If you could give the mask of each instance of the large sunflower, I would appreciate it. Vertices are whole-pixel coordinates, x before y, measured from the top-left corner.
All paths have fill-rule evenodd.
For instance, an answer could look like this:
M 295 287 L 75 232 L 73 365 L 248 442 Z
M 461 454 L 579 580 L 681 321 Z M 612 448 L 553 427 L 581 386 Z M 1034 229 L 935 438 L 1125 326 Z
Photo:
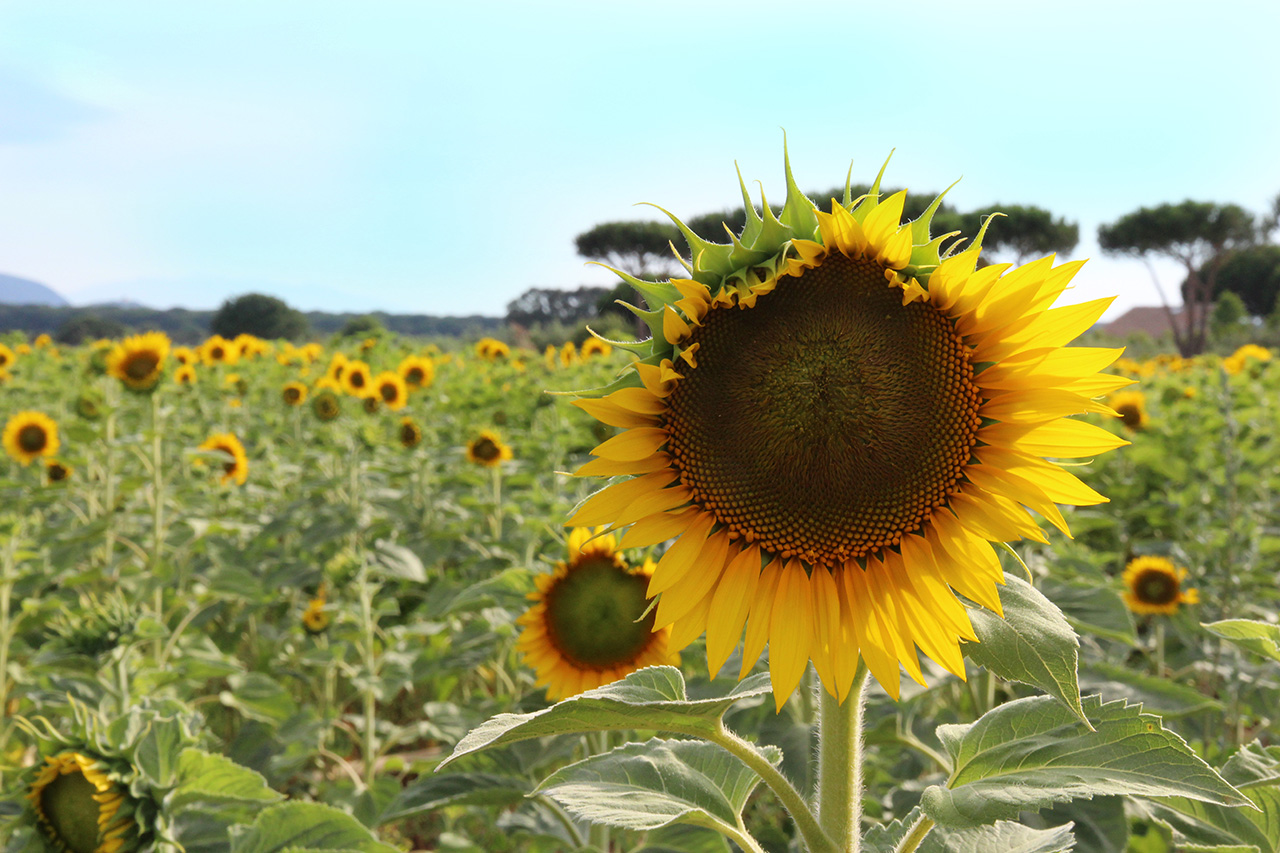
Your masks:
M 526 662 L 536 670 L 538 686 L 546 686 L 548 698 L 554 702 L 617 680 L 644 666 L 665 664 L 678 665 L 678 655 L 669 650 L 670 628 L 656 629 L 646 589 L 654 567 L 650 561 L 639 567 L 630 567 L 618 552 L 615 536 L 604 535 L 593 538 L 591 530 L 576 529 L 569 535 L 569 561 L 558 563 L 554 572 L 536 577 L 537 589 L 527 597 L 535 603 L 516 621 L 525 628 L 516 643 Z
M 22 411 L 11 416 L 6 423 L 0 442 L 8 454 L 24 466 L 40 456 L 51 456 L 56 453 L 60 445 L 55 421 L 43 413 L 34 411 Z
M 1066 532 L 1058 504 L 1092 505 L 1107 499 L 1044 457 L 1089 457 L 1127 443 L 1103 429 L 1065 416 L 1085 412 L 1115 413 L 1093 399 L 1130 381 L 1096 373 L 1118 357 L 1120 350 L 1064 347 L 1101 316 L 1111 299 L 1051 309 L 1081 263 L 1054 265 L 1051 257 L 1011 270 L 1007 263 L 976 269 L 982 233 L 968 251 L 939 253 L 944 238 L 928 234 L 937 200 L 916 223 L 900 224 L 906 192 L 881 198 L 878 178 L 868 194 L 819 211 L 797 188 L 787 165 L 788 197 L 779 218 L 764 204 L 762 219 L 748 202 L 746 230 L 727 245 L 708 243 L 676 220 L 692 247 L 690 278 L 655 284 L 619 274 L 645 296 L 653 310 L 637 311 L 654 332 L 647 351 L 615 384 L 576 404 L 623 433 L 600 444 L 579 475 L 634 476 L 594 494 L 570 519 L 571 526 L 630 526 L 622 547 L 651 545 L 679 537 L 659 561 L 648 591 L 660 596 L 655 622 L 686 642 L 706 630 L 710 669 L 717 673 L 745 631 L 743 675 L 770 645 L 769 665 L 779 708 L 796 687 L 810 659 L 829 693 L 842 700 L 851 687 L 859 655 L 891 696 L 899 693 L 899 666 L 924 683 L 915 647 L 961 678 L 965 672 L 959 642 L 976 640 L 966 610 L 952 590 L 1000 613 L 1001 564 L 990 543 L 1026 538 L 1045 541 L 1027 506 Z
M 128 337 L 116 344 L 107 356 L 106 363 L 107 373 L 123 382 L 130 390 L 144 392 L 153 390 L 159 381 L 171 344 L 167 335 L 155 331 Z
M 64 752 L 46 758 L 27 795 L 39 826 L 56 850 L 78 853 L 116 853 L 128 846 L 132 850 L 138 827 L 133 819 L 134 802 L 125 786 L 109 776 L 103 763 L 78 752 Z
M 197 448 L 206 451 L 220 451 L 228 457 L 222 462 L 223 472 L 219 481 L 224 485 L 233 481 L 238 485 L 242 485 L 247 481 L 248 471 L 248 462 L 245 450 L 238 438 L 232 433 L 213 434 Z
M 1198 590 L 1191 588 L 1183 588 L 1182 583 L 1188 578 L 1188 572 L 1184 569 L 1177 567 L 1167 558 L 1156 556 L 1141 556 L 1130 561 L 1123 572 L 1123 580 L 1127 588 L 1123 598 L 1129 610 L 1138 614 L 1175 614 L 1182 604 L 1196 604 L 1200 601 Z

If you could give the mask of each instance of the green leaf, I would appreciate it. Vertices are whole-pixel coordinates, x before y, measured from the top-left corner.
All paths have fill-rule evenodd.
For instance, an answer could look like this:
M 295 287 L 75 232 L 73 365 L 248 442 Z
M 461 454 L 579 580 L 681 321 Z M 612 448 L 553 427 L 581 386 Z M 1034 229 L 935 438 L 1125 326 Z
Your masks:
M 1222 704 L 1192 687 L 1163 678 L 1137 672 L 1122 666 L 1103 663 L 1095 663 L 1080 668 L 1080 681 L 1085 692 L 1109 695 L 1122 695 L 1132 702 L 1142 704 L 1144 709 L 1164 717 L 1177 717 L 1211 709 L 1220 710 Z
M 646 834 L 644 846 L 635 853 L 731 853 L 728 841 L 717 832 L 701 827 L 684 824 L 675 824 Z
M 519 778 L 488 773 L 459 773 L 420 777 L 402 791 L 379 817 L 379 825 L 402 819 L 409 816 L 451 805 L 487 805 L 508 806 L 522 802 L 530 785 Z
M 1064 582 L 1049 578 L 1041 583 L 1040 590 L 1061 609 L 1066 619 L 1078 634 L 1097 636 L 1119 641 L 1132 646 L 1135 642 L 1133 619 L 1119 594 L 1111 587 L 1095 582 Z
M 1022 824 L 1039 829 L 1050 829 L 1071 823 L 1076 846 L 1075 853 L 1122 853 L 1127 850 L 1130 835 L 1129 820 L 1125 812 L 1124 798 L 1119 796 L 1097 796 L 1091 799 L 1078 799 L 1063 803 L 1059 803 L 1036 814 L 1023 813 Z
M 619 729 L 667 731 L 707 737 L 718 731 L 721 717 L 732 704 L 740 700 L 769 693 L 770 687 L 769 674 L 761 673 L 739 682 L 727 696 L 693 701 L 687 698 L 684 679 L 679 669 L 668 665 L 642 669 L 615 683 L 572 697 L 543 710 L 527 714 L 499 714 L 469 733 L 457 743 L 453 753 L 437 766 L 437 770 L 460 757 L 483 749 L 532 738 L 562 734 Z
M 1265 747 L 1255 743 L 1239 750 L 1223 767 L 1222 776 L 1246 794 L 1257 809 L 1232 809 L 1182 798 L 1161 799 L 1149 805 L 1148 809 L 1152 817 L 1169 827 L 1179 850 L 1256 851 L 1267 853 L 1280 849 L 1280 746 Z
M 213 754 L 194 748 L 187 748 L 179 755 L 177 771 L 177 786 L 169 796 L 174 807 L 180 807 L 196 802 L 221 803 L 272 803 L 282 799 L 282 795 L 271 789 L 259 773 L 237 764 L 224 756 Z
M 424 583 L 428 580 L 426 570 L 420 558 L 406 547 L 381 540 L 376 543 L 373 557 L 384 575 L 416 583 Z
M 920 853 L 990 853 L 995 850 L 1004 853 L 1068 853 L 1076 848 L 1071 823 L 1050 829 L 1034 829 L 1012 822 L 998 821 L 992 825 L 964 828 L 951 828 L 936 826 L 926 837 L 918 849 Z
M 182 725 L 178 720 L 157 717 L 149 721 L 137 744 L 134 756 L 140 769 L 154 785 L 163 788 L 173 785 L 180 751 L 186 738 Z
M 1081 706 L 1077 675 L 1079 645 L 1077 636 L 1057 606 L 1028 583 L 1006 572 L 1004 588 L 999 589 L 1004 619 L 983 608 L 970 608 L 969 615 L 980 642 L 965 644 L 962 649 L 969 658 L 1002 678 L 1038 687 L 1063 702 L 1080 721 L 1088 723 Z
M 397 853 L 396 848 L 381 843 L 362 825 L 354 818 L 332 807 L 312 802 L 288 802 L 265 809 L 250 826 L 240 825 L 231 829 L 229 853 L 279 853 L 309 851 L 352 851 L 356 853 Z
M 1252 620 L 1235 619 L 1215 622 L 1201 625 L 1209 632 L 1230 641 L 1237 646 L 1280 663 L 1280 626 Z
M 548 795 L 581 820 L 636 830 L 651 830 L 680 822 L 735 833 L 741 830 L 740 814 L 749 795 L 760 781 L 758 774 L 719 746 L 701 741 L 653 739 L 643 743 L 631 743 L 563 768 L 542 782 L 536 792 Z M 771 746 L 761 751 L 775 765 L 781 758 L 781 751 Z
M 246 673 L 232 676 L 228 681 L 232 689 L 222 691 L 218 697 L 222 704 L 235 709 L 247 717 L 261 722 L 279 724 L 296 713 L 296 705 L 287 690 L 270 677 L 262 673 Z
M 926 789 L 921 802 L 925 814 L 944 826 L 972 826 L 1002 819 L 1015 819 L 1022 810 L 1035 812 L 1055 802 L 1098 795 L 1181 796 L 1228 806 L 1248 805 L 1248 800 L 1199 758 L 1177 735 L 1164 729 L 1159 718 L 1121 700 L 1103 704 L 1098 696 L 1089 696 L 1082 705 L 1096 729 L 1088 729 L 1057 701 L 1049 697 L 1032 697 L 1001 705 L 970 725 L 943 725 L 937 733 L 953 762 L 954 771 L 946 787 L 934 786 Z

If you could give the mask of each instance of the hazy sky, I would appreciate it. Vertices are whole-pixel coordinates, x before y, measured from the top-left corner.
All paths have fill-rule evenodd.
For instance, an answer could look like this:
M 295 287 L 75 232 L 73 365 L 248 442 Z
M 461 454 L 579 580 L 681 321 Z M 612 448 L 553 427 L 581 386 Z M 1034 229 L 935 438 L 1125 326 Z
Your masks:
M 1189 198 L 1238 203 L 1259 213 L 1280 190 L 1280 67 L 1274 52 L 1280 9 L 1276 2 L 871 3 L 779 2 L 500 3 L 352 2 L 163 2 L 8 0 L 0 5 L 0 271 L 39 280 L 78 303 L 129 299 L 157 306 L 214 307 L 231 294 L 269 292 L 305 309 L 498 314 L 525 288 L 611 283 L 611 276 L 576 257 L 572 238 L 602 220 L 655 217 L 646 200 L 690 216 L 739 204 L 734 161 L 774 199 L 782 200 L 782 128 L 786 129 L 796 180 L 812 192 L 842 183 L 852 159 L 855 180 L 869 181 L 889 151 L 897 148 L 886 181 L 930 193 L 964 177 L 949 199 L 963 210 L 1000 202 L 1038 204 L 1081 224 L 1082 242 L 1072 256 L 1093 258 L 1076 280 L 1077 299 L 1120 293 L 1119 307 L 1156 303 L 1156 294 L 1141 263 L 1100 256 L 1095 227 L 1140 206 Z M 1164 265 L 1165 286 L 1175 290 L 1180 276 Z

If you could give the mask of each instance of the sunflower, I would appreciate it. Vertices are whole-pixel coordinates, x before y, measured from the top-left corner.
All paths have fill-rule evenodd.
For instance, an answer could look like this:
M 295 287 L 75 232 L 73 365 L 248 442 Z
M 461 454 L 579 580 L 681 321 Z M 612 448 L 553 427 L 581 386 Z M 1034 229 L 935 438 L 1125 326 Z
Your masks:
M 285 384 L 282 389 L 282 398 L 284 402 L 290 406 L 298 406 L 305 402 L 308 390 L 306 384 L 296 381 L 292 381 Z
M 1126 429 L 1136 432 L 1146 429 L 1149 423 L 1149 417 L 1145 407 L 1146 397 L 1141 391 L 1125 391 L 1111 395 L 1108 404 L 1114 410 Z
M 510 352 L 510 348 L 506 343 L 490 337 L 486 337 L 479 340 L 475 346 L 475 351 L 478 357 L 486 360 L 493 361 L 509 356 Z
M 224 485 L 233 481 L 238 485 L 242 485 L 247 481 L 248 471 L 248 460 L 243 446 L 237 437 L 231 433 L 224 433 L 211 436 L 197 448 L 204 451 L 221 451 L 229 457 L 223 464 L 223 473 L 220 478 L 220 482 Z
M 434 379 L 434 363 L 428 358 L 414 355 L 410 355 L 401 361 L 397 369 L 398 373 L 410 390 L 417 390 L 430 386 Z
M 174 373 L 174 379 L 177 384 L 182 385 L 191 385 L 195 383 L 197 375 L 194 366 L 188 363 L 182 363 Z
M 170 339 L 163 333 L 155 331 L 129 337 L 114 346 L 106 358 L 107 374 L 120 380 L 132 391 L 147 392 L 154 390 L 158 383 L 170 348 Z
M 326 631 L 331 621 L 331 617 L 326 608 L 326 600 L 323 591 L 311 600 L 301 616 L 301 620 L 304 630 L 311 635 L 319 635 Z
M 233 365 L 239 361 L 239 348 L 220 335 L 215 334 L 205 341 L 200 348 L 201 359 L 208 365 L 224 364 Z
M 347 356 L 341 352 L 335 352 L 331 358 L 328 368 L 326 370 L 326 376 L 336 382 L 341 383 L 344 374 L 349 360 Z
M 568 539 L 569 560 L 558 564 L 553 572 L 536 577 L 537 589 L 527 597 L 535 603 L 516 621 L 524 628 L 516 644 L 526 663 L 536 670 L 538 686 L 546 686 L 548 699 L 557 701 L 622 678 L 644 666 L 679 663 L 678 655 L 669 650 L 670 628 L 654 630 L 654 614 L 645 590 L 655 566 L 650 562 L 631 568 L 618 552 L 615 536 L 605 534 L 592 539 L 592 530 L 575 529 Z
M 398 430 L 398 439 L 401 445 L 407 449 L 412 449 L 416 447 L 421 443 L 423 435 L 421 427 L 415 422 L 413 418 L 406 416 L 401 421 Z
M 6 370 L 13 365 L 17 358 L 13 350 L 3 343 L 0 343 L 0 370 Z
M 64 463 L 54 458 L 47 458 L 45 462 L 46 481 L 50 484 L 62 482 L 70 478 L 73 469 Z
M 503 443 L 500 438 L 495 432 L 488 430 L 482 430 L 479 435 L 468 443 L 466 450 L 467 459 L 472 462 L 490 468 L 499 466 L 503 460 L 510 460 L 514 457 L 511 448 Z
M 194 350 L 187 346 L 178 346 L 173 348 L 172 355 L 177 362 L 182 365 L 192 365 L 196 363 L 200 360 L 199 354 Z
M 312 411 L 321 422 L 330 422 L 341 415 L 341 405 L 340 400 L 335 391 L 329 388 L 318 388 L 316 393 L 311 400 Z
M 391 410 L 396 411 L 404 407 L 408 399 L 408 388 L 406 383 L 399 373 L 390 371 L 384 371 L 377 376 L 373 383 L 373 387 L 383 403 Z
M 1245 344 L 1237 349 L 1232 355 L 1222 359 L 1222 368 L 1231 375 L 1236 375 L 1242 372 L 1248 365 L 1251 360 L 1261 363 L 1271 360 L 1272 354 L 1267 348 L 1254 344 Z
M 561 366 L 565 367 L 569 367 L 577 364 L 579 360 L 577 351 L 574 342 L 570 341 L 565 343 L 561 349 L 559 354 Z
M 1121 351 L 1064 346 L 1098 318 L 1112 299 L 1050 310 L 1081 263 L 1054 265 L 1051 257 L 1011 270 L 1007 263 L 976 269 L 982 232 L 968 251 L 939 253 L 942 240 L 928 235 L 936 200 L 918 222 L 901 225 L 905 191 L 881 199 L 878 180 L 866 196 L 835 201 L 825 214 L 799 192 L 787 166 L 787 202 L 777 219 L 765 203 L 763 219 L 748 205 L 745 231 L 729 245 L 709 244 L 675 221 L 692 246 L 691 278 L 654 284 L 620 273 L 655 309 L 638 312 L 654 332 L 648 351 L 618 382 L 576 405 L 625 432 L 600 444 L 579 475 L 636 475 L 590 497 L 568 522 L 574 526 L 631 526 L 621 546 L 640 547 L 679 537 L 659 561 L 648 591 L 660 596 L 655 625 L 673 627 L 676 650 L 706 630 L 710 669 L 718 673 L 746 629 L 741 675 L 751 670 L 766 644 L 777 706 L 791 695 L 811 659 L 827 692 L 843 701 L 853 681 L 859 655 L 890 695 L 898 696 L 900 666 L 923 684 L 916 647 L 960 678 L 965 672 L 959 643 L 976 639 L 965 608 L 951 590 L 1000 613 L 1001 564 L 990 543 L 1025 538 L 1046 541 L 1028 506 L 1066 533 L 1067 525 L 1056 504 L 1094 505 L 1107 499 L 1043 457 L 1087 457 L 1128 443 L 1100 427 L 1065 418 L 1074 413 L 1112 411 L 1092 399 L 1131 382 L 1099 374 Z
M 83 419 L 93 421 L 97 420 L 102 416 L 105 403 L 100 394 L 95 389 L 89 389 L 81 392 L 76 401 L 75 408 L 78 415 Z
M 11 416 L 7 421 L 2 437 L 3 446 L 10 456 L 25 466 L 40 456 L 51 456 L 57 452 L 60 444 L 55 421 L 43 413 L 32 411 L 22 411 Z
M 1127 588 L 1123 598 L 1128 609 L 1137 614 L 1175 614 L 1181 604 L 1196 604 L 1200 601 L 1198 590 L 1193 588 L 1183 589 L 1181 584 L 1189 576 L 1186 570 L 1175 566 L 1169 559 L 1156 556 L 1142 556 L 1134 559 L 1128 563 L 1123 574 L 1123 580 Z
M 19 355 L 30 355 L 32 352 L 32 348 L 29 344 L 22 342 L 17 344 L 16 349 L 16 353 Z
M 52 347 L 52 339 L 48 333 L 40 333 L 33 342 L 36 349 L 46 349 Z
M 133 818 L 136 804 L 127 787 L 109 775 L 103 763 L 80 752 L 63 752 L 55 755 L 47 756 L 27 794 L 38 825 L 55 849 L 75 853 L 111 853 L 134 849 L 138 828 Z
M 583 360 L 588 359 L 593 356 L 607 357 L 612 353 L 613 347 L 607 342 L 595 337 L 589 337 L 582 345 L 580 349 L 580 354 Z
M 353 396 L 362 397 L 369 393 L 372 388 L 373 381 L 369 365 L 363 361 L 357 360 L 351 360 L 346 363 L 342 377 L 342 382 L 347 393 Z
M 369 393 L 360 398 L 362 407 L 367 414 L 375 414 L 380 410 L 381 404 L 380 398 L 374 393 Z

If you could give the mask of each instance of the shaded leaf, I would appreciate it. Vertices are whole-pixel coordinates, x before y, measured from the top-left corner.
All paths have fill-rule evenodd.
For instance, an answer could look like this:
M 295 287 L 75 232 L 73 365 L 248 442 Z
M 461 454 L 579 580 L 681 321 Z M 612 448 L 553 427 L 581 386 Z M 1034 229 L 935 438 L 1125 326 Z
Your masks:
M 1280 849 L 1280 746 L 1265 747 L 1255 743 L 1239 750 L 1223 767 L 1222 776 L 1246 794 L 1257 808 L 1225 808 L 1219 805 L 1180 798 L 1161 799 L 1149 805 L 1148 810 L 1152 817 L 1169 827 L 1179 849 L 1226 851 L 1230 850 L 1272 852 Z
M 379 824 L 395 821 L 416 814 L 452 805 L 491 805 L 506 806 L 521 803 L 529 789 L 528 783 L 516 777 L 487 773 L 460 773 L 420 777 L 404 789 L 379 817 Z
M 1235 619 L 1203 624 L 1203 627 L 1211 633 L 1228 640 L 1242 648 L 1280 663 L 1280 626 L 1252 620 Z
M 252 824 L 233 827 L 230 836 L 230 853 L 281 853 L 319 850 L 328 851 L 354 851 L 358 853 L 396 853 L 396 848 L 381 843 L 353 817 L 330 806 L 309 802 L 289 802 L 270 807 L 263 811 Z

